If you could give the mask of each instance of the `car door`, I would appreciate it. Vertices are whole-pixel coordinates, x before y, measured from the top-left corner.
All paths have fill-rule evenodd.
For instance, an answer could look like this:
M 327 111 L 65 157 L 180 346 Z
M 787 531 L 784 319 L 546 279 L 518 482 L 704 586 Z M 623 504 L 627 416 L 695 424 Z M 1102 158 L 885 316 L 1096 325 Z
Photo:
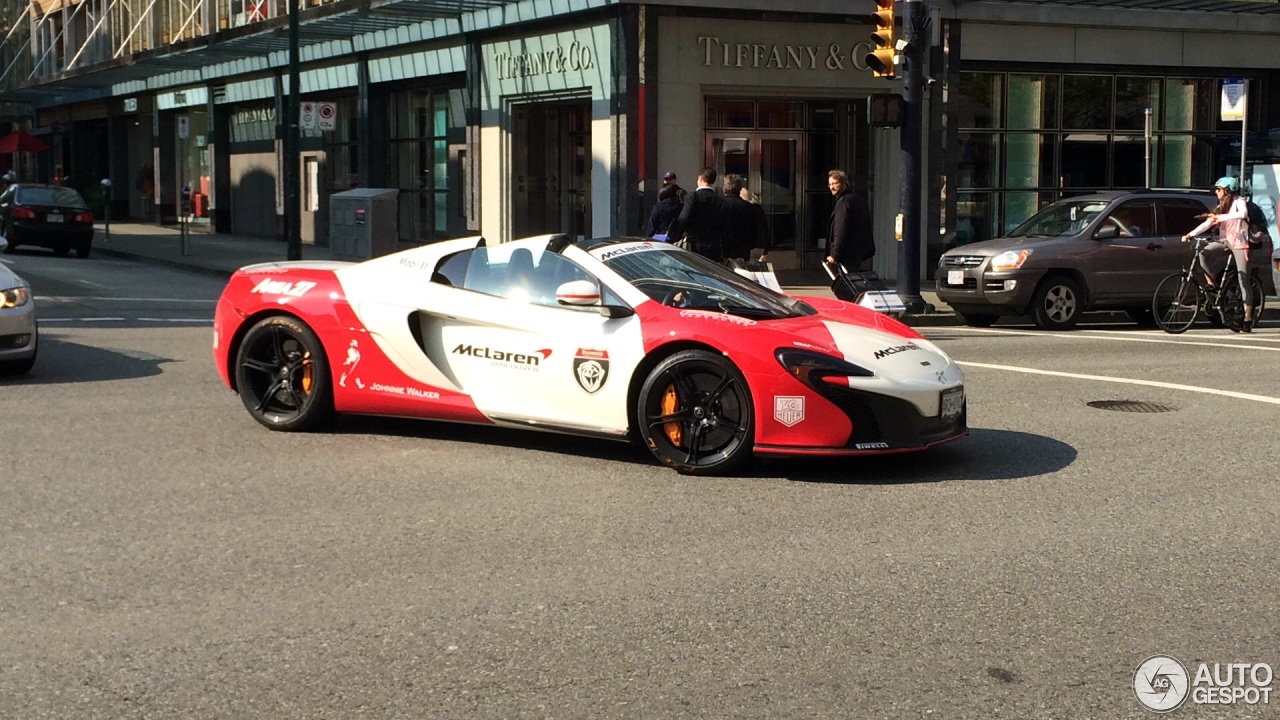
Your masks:
M 1185 269 L 1191 261 L 1194 250 L 1194 242 L 1182 243 L 1181 236 L 1188 233 L 1203 222 L 1205 213 L 1211 211 L 1211 201 L 1193 198 L 1163 198 L 1157 200 L 1158 226 L 1166 246 L 1166 252 L 1162 254 L 1165 275 Z
M 612 435 L 627 430 L 628 383 L 644 352 L 638 317 L 609 318 L 600 314 L 599 308 L 558 305 L 554 290 L 564 281 L 595 278 L 557 253 L 500 247 L 490 249 L 478 248 L 463 285 L 468 299 L 444 313 L 435 312 L 434 327 L 424 327 L 424 337 L 436 333 L 442 362 L 481 412 L 494 420 Z
M 1094 301 L 1103 304 L 1120 304 L 1144 299 L 1149 300 L 1168 263 L 1162 256 L 1166 254 L 1167 241 L 1156 233 L 1155 200 L 1148 198 L 1125 201 L 1113 208 L 1094 228 L 1093 235 L 1095 262 Z

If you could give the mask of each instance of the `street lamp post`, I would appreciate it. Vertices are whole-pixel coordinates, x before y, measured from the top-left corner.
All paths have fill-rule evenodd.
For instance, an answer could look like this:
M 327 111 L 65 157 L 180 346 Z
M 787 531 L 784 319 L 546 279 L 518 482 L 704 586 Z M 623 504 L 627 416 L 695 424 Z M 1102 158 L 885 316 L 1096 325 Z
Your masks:
M 906 108 L 900 139 L 901 154 L 900 203 L 902 233 L 898 256 L 898 293 L 909 313 L 927 312 L 929 307 L 920 294 L 921 224 L 921 177 L 923 133 L 923 88 L 924 80 L 923 67 L 928 23 L 927 8 L 922 0 L 903 0 L 907 15 L 904 19 L 906 34 L 902 49 L 903 60 L 906 66 L 903 82 L 903 92 Z
M 289 90 L 286 101 L 284 150 L 285 220 L 287 247 L 287 259 L 292 260 L 301 260 L 300 212 L 299 199 L 300 180 L 299 133 L 300 77 L 299 64 L 299 0 L 289 0 L 289 20 L 288 27 L 289 49 Z

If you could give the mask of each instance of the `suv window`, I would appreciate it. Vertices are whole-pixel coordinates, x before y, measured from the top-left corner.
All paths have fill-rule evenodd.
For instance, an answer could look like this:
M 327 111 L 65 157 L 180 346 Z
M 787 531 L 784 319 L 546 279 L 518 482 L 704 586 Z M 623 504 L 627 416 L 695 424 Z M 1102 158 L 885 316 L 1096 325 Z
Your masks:
M 1009 237 L 1055 237 L 1079 234 L 1095 218 L 1106 209 L 1109 203 L 1105 200 L 1064 200 L 1052 204 L 1033 216 L 1006 236 Z
M 1158 200 L 1161 211 L 1162 226 L 1160 230 L 1160 235 L 1182 235 L 1191 231 L 1203 221 L 1204 217 L 1198 217 L 1208 212 L 1208 206 L 1202 202 L 1190 199 L 1177 199 L 1171 198 Z
M 1155 224 L 1155 203 L 1149 199 L 1127 201 L 1113 211 L 1104 223 L 1110 222 L 1115 225 L 1120 237 L 1146 237 L 1154 234 Z

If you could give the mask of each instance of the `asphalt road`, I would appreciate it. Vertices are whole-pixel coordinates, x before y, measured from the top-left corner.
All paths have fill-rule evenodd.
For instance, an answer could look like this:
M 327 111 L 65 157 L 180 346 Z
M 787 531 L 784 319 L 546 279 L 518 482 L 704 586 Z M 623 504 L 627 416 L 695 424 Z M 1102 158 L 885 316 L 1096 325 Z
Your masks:
M 34 284 L 43 316 L 41 358 L 29 377 L 0 381 L 0 428 L 6 468 L 0 482 L 0 718 L 1136 718 L 1149 716 L 1133 696 L 1134 670 L 1148 655 L 1167 653 L 1187 663 L 1280 662 L 1274 437 L 1280 329 L 1263 327 L 1249 337 L 1205 327 L 1176 338 L 1117 324 L 1055 334 L 1014 327 L 927 330 L 966 369 L 972 436 L 929 453 L 870 460 L 770 462 L 736 478 L 684 479 L 626 445 L 414 421 L 343 418 L 328 433 L 272 434 L 254 423 L 212 372 L 208 318 L 220 281 L 98 258 L 81 261 L 35 255 L 4 256 Z M 1185 707 L 1176 717 L 1275 717 L 1271 707 Z M 1111 399 L 1160 404 L 1166 413 L 1116 412 L 1087 405 Z

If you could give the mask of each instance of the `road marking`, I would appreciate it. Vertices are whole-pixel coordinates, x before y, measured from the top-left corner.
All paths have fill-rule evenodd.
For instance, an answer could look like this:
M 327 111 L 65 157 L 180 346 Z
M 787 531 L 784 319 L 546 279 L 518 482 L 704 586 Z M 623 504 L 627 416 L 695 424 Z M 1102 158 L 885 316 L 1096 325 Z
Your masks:
M 1102 335 L 1084 334 L 1090 331 L 1065 332 L 1009 330 L 965 327 L 955 327 L 947 329 L 987 334 L 1044 337 L 1063 339 L 1080 339 L 1103 340 L 1145 343 L 1167 344 L 1224 348 L 1250 349 L 1280 352 L 1280 348 L 1268 347 L 1258 345 L 1152 337 L 1141 337 L 1133 335 Z M 1278 339 L 1265 335 L 1258 336 L 1250 335 L 1247 339 L 1257 342 L 1274 342 Z M 1232 336 L 1238 340 L 1244 338 L 1233 333 Z
M 77 280 L 82 284 L 88 285 L 93 287 L 105 289 L 110 289 L 109 286 L 97 283 L 82 279 Z
M 120 297 L 76 296 L 36 296 L 36 301 L 59 303 L 70 303 L 88 301 L 106 301 L 148 303 L 186 303 L 216 305 L 216 300 L 181 299 L 177 298 L 142 298 Z
M 74 318 L 38 318 L 37 323 L 60 323 L 83 322 L 135 322 L 168 323 L 212 324 L 213 320 L 209 318 L 165 318 L 143 317 L 134 318 L 116 317 L 78 317 Z
M 136 319 L 141 322 L 174 323 L 192 323 L 213 324 L 212 318 L 158 318 L 140 317 Z
M 1204 387 L 1154 381 L 1083 374 L 1013 366 L 957 361 L 960 366 L 1058 377 L 1144 386 L 1201 393 L 1254 401 L 1280 406 L 1280 398 L 1270 397 Z

